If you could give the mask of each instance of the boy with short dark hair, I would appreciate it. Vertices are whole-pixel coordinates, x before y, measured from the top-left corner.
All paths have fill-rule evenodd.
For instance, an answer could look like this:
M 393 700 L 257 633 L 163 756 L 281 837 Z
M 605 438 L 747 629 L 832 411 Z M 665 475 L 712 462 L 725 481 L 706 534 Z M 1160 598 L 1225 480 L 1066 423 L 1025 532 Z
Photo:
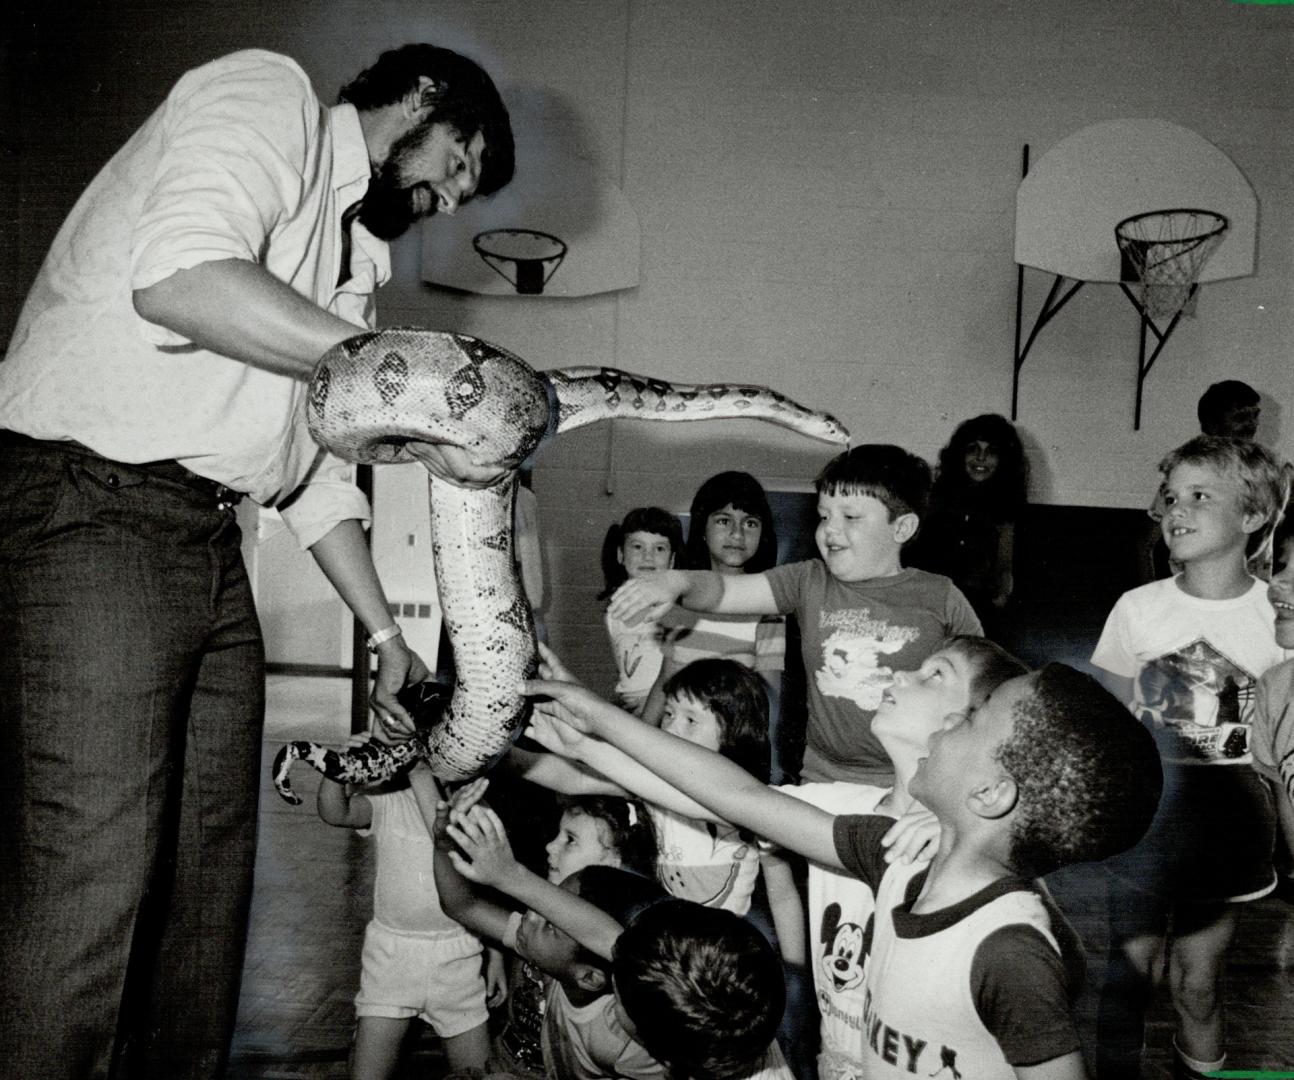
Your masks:
M 877 916 L 868 973 L 869 1078 L 950 1070 L 969 1076 L 1083 1077 L 1084 1071 L 1068 1003 L 1082 964 L 1069 927 L 1032 878 L 1065 865 L 1104 858 L 1134 845 L 1152 820 L 1160 790 L 1160 771 L 1153 741 L 1112 696 L 1090 678 L 1060 664 L 1049 664 L 1038 673 L 1009 680 L 992 693 L 982 709 L 970 711 L 930 739 L 928 755 L 909 784 L 910 793 L 934 813 L 943 827 L 939 850 L 930 866 L 883 862 L 879 840 L 891 823 L 887 818 L 837 818 L 835 843 L 847 868 L 877 884 Z
M 734 614 L 796 614 L 800 631 L 802 655 L 808 679 L 808 723 L 802 777 L 807 780 L 852 782 L 886 786 L 893 782 L 893 767 L 869 725 L 895 670 L 913 670 L 951 634 L 982 634 L 982 627 L 968 601 L 948 578 L 901 565 L 901 550 L 916 534 L 927 505 L 931 481 L 929 465 L 896 445 L 871 444 L 854 448 L 831 460 L 816 479 L 819 522 L 815 535 L 820 558 L 776 567 L 762 573 L 724 576 L 710 571 L 671 571 L 625 583 L 612 598 L 610 613 L 626 621 L 660 617 L 675 603 L 690 610 Z
M 694 1080 L 729 1080 L 787 1073 L 774 1041 L 785 1000 L 782 968 L 774 949 L 753 925 L 727 911 L 700 907 L 689 901 L 673 900 L 649 908 L 631 922 L 615 943 L 613 967 L 618 1003 L 640 1042 L 659 1060 L 670 1065 L 672 1076 Z
M 865 963 L 874 903 L 873 889 L 844 870 L 834 846 L 835 815 L 869 813 L 900 817 L 914 807 L 907 788 L 932 733 L 943 728 L 948 715 L 981 705 L 998 685 L 1028 669 L 987 638 L 963 635 L 948 639 L 913 672 L 897 672 L 873 720 L 873 729 L 895 766 L 897 783 L 891 790 L 840 782 L 770 787 L 721 754 L 643 724 L 574 683 L 550 651 L 541 653 L 541 681 L 526 684 L 527 693 L 540 694 L 527 734 L 549 749 L 623 783 L 645 768 L 680 801 L 679 810 L 737 822 L 807 860 L 807 910 L 812 939 L 818 942 L 811 963 L 821 1020 L 817 1074 L 820 1080 L 856 1080 L 864 1074 Z M 897 840 L 904 826 L 897 826 L 893 857 L 906 857 L 913 849 Z M 915 830 L 919 844 L 930 836 Z
M 1137 1076 L 1144 1035 L 1144 1011 L 1164 962 L 1178 1025 L 1174 1040 L 1178 1072 L 1187 1077 L 1223 1067 L 1221 982 L 1225 953 L 1235 932 L 1241 903 L 1266 895 L 1275 885 L 1272 863 L 1274 820 L 1271 799 L 1251 767 L 1249 736 L 1257 679 L 1288 655 L 1273 637 L 1274 612 L 1263 582 L 1248 571 L 1245 553 L 1265 550 L 1285 493 L 1279 464 L 1263 446 L 1241 438 L 1198 436 L 1171 452 L 1160 464 L 1165 512 L 1161 525 L 1170 554 L 1182 572 L 1126 592 L 1114 605 L 1092 658 L 1107 685 L 1157 737 L 1165 766 L 1165 792 L 1160 810 L 1145 840 L 1126 856 L 1108 864 L 1112 945 L 1098 1020 L 1098 1061 L 1102 1080 Z
M 1261 406 L 1261 397 L 1257 391 L 1241 380 L 1228 379 L 1210 385 L 1197 402 L 1197 415 L 1201 433 L 1213 436 L 1230 436 L 1252 441 L 1256 435 Z

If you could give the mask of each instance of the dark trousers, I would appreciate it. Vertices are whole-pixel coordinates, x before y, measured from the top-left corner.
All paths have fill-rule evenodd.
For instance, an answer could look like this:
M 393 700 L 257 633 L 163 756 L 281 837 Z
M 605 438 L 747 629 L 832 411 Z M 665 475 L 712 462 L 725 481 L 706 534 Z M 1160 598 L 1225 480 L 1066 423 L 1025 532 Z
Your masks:
M 233 511 L 213 498 L 214 486 L 169 463 L 137 467 L 110 462 L 78 448 L 24 443 L 8 435 L 0 445 L 0 1077 L 28 1079 L 115 1076 L 183 1078 L 220 1075 L 235 1019 L 251 889 L 264 695 L 263 648 Z

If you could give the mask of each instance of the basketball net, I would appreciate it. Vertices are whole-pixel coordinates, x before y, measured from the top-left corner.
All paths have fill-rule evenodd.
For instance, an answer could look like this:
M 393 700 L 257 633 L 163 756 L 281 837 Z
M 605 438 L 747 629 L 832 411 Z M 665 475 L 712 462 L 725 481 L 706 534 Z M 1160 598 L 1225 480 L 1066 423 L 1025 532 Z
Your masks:
M 483 261 L 513 286 L 516 293 L 526 295 L 539 295 L 566 255 L 568 245 L 556 236 L 536 230 L 521 228 L 501 228 L 478 233 L 473 240 L 473 247 Z
M 1202 268 L 1224 238 L 1229 225 L 1228 218 L 1215 212 L 1193 209 L 1176 209 L 1139 214 L 1121 221 L 1115 228 L 1115 236 L 1123 258 L 1122 279 L 1139 281 L 1141 302 L 1146 316 L 1153 319 L 1172 318 L 1180 312 L 1193 316 L 1196 297 L 1194 288 Z

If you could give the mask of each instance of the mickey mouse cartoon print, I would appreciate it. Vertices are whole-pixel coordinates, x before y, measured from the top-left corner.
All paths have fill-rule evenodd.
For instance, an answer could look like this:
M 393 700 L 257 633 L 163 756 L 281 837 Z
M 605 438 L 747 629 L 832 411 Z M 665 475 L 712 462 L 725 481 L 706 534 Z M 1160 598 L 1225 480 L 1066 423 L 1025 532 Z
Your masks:
M 820 933 L 820 943 L 825 947 L 819 961 L 829 983 L 837 994 L 853 989 L 862 983 L 864 959 L 866 953 L 864 928 L 853 922 L 840 922 L 841 910 L 839 903 L 831 903 L 824 910 Z

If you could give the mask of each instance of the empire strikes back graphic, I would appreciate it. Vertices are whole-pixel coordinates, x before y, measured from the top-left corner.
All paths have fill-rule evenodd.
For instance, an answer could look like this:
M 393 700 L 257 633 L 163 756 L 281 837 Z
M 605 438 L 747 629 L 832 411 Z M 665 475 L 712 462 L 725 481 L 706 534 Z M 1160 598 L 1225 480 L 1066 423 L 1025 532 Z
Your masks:
M 1138 717 L 1168 740 L 1168 750 L 1181 759 L 1216 762 L 1248 760 L 1248 731 L 1253 707 L 1256 676 L 1202 637 L 1144 664 L 1137 678 Z

